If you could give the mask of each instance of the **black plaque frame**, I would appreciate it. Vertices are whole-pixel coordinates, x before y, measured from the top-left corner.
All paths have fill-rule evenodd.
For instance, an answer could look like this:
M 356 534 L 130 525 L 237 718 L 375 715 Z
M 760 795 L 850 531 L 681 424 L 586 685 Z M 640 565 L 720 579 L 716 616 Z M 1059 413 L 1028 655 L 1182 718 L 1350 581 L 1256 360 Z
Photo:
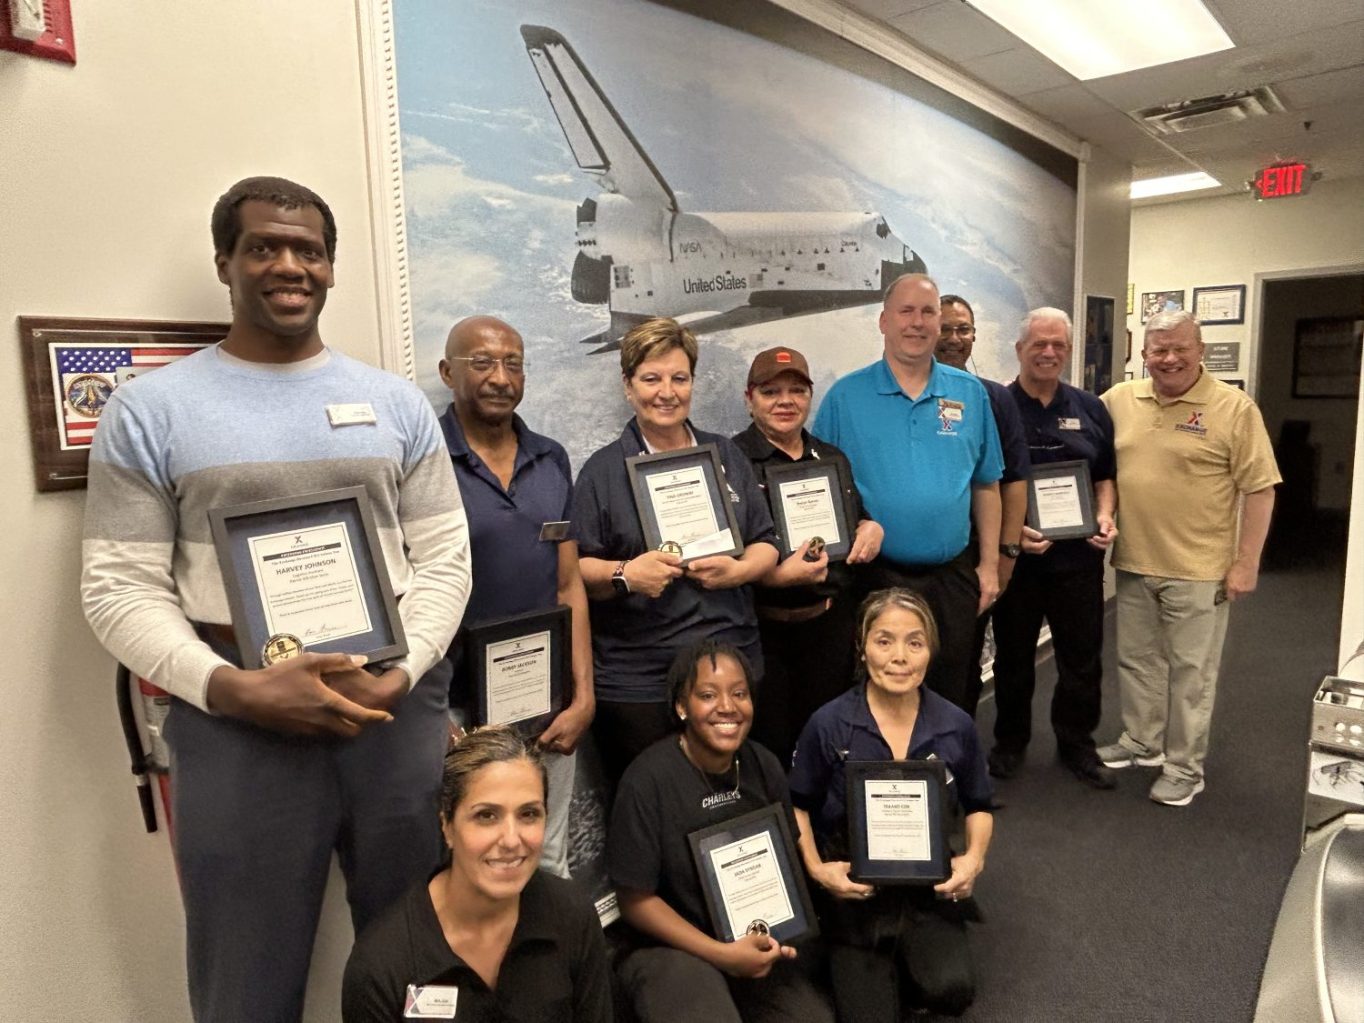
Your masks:
M 847 761 L 846 766 L 846 795 L 850 879 L 864 884 L 881 885 L 933 885 L 949 879 L 951 873 L 951 852 L 948 840 L 950 824 L 949 804 L 946 791 L 946 766 L 941 760 L 894 760 L 890 761 Z M 871 860 L 868 847 L 865 785 L 867 781 L 927 781 L 930 857 L 926 860 Z
M 792 944 L 818 935 L 818 924 L 805 881 L 803 868 L 787 822 L 785 806 L 775 803 L 690 833 L 688 838 L 712 925 L 712 932 L 720 941 L 733 941 L 744 935 L 730 933 L 716 874 L 711 864 L 709 854 L 712 849 L 764 833 L 769 834 L 794 915 L 790 920 L 771 926 L 771 935 L 782 944 Z
M 811 460 L 768 466 L 764 474 L 768 501 L 784 555 L 791 554 L 810 537 L 793 537 L 788 526 L 785 507 L 780 495 L 780 484 L 791 481 L 823 478 L 831 489 L 836 491 L 834 510 L 841 539 L 837 544 L 826 541 L 825 550 L 831 563 L 845 560 L 851 549 L 855 525 L 848 495 L 852 483 L 839 459 Z
M 626 457 L 626 467 L 647 550 L 656 550 L 663 542 L 674 538 L 662 536 L 648 495 L 647 480 L 654 474 L 701 466 L 707 483 L 710 499 L 718 521 L 726 523 L 731 535 L 732 544 L 727 550 L 711 552 L 703 557 L 742 555 L 744 545 L 735 514 L 726 493 L 727 487 L 717 447 L 713 442 L 678 450 Z M 685 566 L 697 557 L 684 557 L 682 562 Z
M 570 702 L 569 687 L 572 665 L 571 636 L 572 611 L 567 605 L 559 605 L 551 609 L 508 616 L 474 623 L 466 627 L 464 639 L 466 656 L 474 691 L 474 723 L 477 728 L 493 724 L 514 724 L 520 729 L 537 734 L 545 729 Z M 487 650 L 490 645 L 547 631 L 550 635 L 550 709 L 544 713 L 524 718 L 499 722 L 490 722 L 487 668 Z
M 1043 533 L 1045 539 L 1053 541 L 1059 540 L 1090 537 L 1097 534 L 1098 528 L 1095 513 L 1093 489 L 1088 462 L 1084 460 L 1071 460 L 1062 462 L 1035 464 L 1032 468 L 1027 490 L 1028 506 L 1025 520 L 1029 527 Z M 1066 476 L 1075 477 L 1084 521 L 1077 526 L 1045 530 L 1040 528 L 1035 490 L 1037 482 Z
M 301 636 L 309 652 L 340 652 L 365 656 L 369 664 L 406 656 L 408 648 L 366 488 L 359 486 L 209 510 L 209 518 L 243 667 L 262 668 L 262 648 L 269 638 L 263 604 L 251 568 L 249 542 L 252 537 L 339 521 L 350 526 L 352 550 L 363 597 L 369 608 L 372 626 L 369 632 L 330 640 L 311 645 Z

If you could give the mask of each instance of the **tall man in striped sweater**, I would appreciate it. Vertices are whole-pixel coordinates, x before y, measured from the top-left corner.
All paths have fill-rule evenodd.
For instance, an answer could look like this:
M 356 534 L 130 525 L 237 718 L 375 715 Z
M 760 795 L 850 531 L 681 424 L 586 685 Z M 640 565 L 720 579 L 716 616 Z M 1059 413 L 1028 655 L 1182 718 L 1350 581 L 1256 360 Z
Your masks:
M 433 409 L 414 385 L 324 347 L 317 322 L 333 280 L 336 224 L 327 204 L 311 191 L 281 178 L 249 178 L 233 186 L 216 204 L 211 221 L 218 278 L 229 288 L 233 324 L 222 343 L 118 387 L 103 410 L 91 452 L 81 594 L 88 621 L 111 655 L 173 694 L 168 723 L 177 859 L 186 914 L 189 995 L 196 1021 L 296 1020 L 300 1017 L 315 930 L 333 850 L 338 853 L 356 930 L 438 863 L 441 845 L 435 810 L 445 744 L 448 672 L 442 657 L 464 610 L 470 583 L 466 519 Z M 209 510 L 269 498 L 285 498 L 356 485 L 366 487 L 409 646 L 408 656 L 371 672 L 347 655 L 307 653 L 254 671 L 241 666 L 209 525 Z

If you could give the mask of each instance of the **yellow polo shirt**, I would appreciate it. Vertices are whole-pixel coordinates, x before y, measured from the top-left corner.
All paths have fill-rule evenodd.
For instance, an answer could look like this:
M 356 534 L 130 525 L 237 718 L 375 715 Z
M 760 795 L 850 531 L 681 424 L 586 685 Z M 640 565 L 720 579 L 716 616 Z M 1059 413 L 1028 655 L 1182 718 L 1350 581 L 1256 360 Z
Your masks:
M 1243 391 L 1218 380 L 1203 370 L 1197 383 L 1181 397 L 1165 402 L 1156 398 L 1150 378 L 1118 383 L 1101 397 L 1115 424 L 1119 536 L 1114 546 L 1113 565 L 1117 569 L 1149 576 L 1208 581 L 1222 579 L 1236 556 L 1240 496 L 1282 482 L 1259 408 Z

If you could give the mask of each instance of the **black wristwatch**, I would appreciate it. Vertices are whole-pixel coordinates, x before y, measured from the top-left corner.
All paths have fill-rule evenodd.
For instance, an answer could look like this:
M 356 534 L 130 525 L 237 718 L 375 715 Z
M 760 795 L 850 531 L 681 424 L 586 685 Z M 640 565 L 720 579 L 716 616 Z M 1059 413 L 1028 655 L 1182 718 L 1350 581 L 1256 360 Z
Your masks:
M 998 551 L 1000 555 L 1013 559 L 1017 559 L 1022 554 L 1022 549 L 1021 545 L 1016 543 L 1006 544 L 1001 543 L 998 547 Z
M 617 596 L 624 596 L 630 594 L 631 590 L 629 584 L 624 575 L 624 570 L 628 559 L 620 562 L 616 567 L 611 577 L 611 582 Z

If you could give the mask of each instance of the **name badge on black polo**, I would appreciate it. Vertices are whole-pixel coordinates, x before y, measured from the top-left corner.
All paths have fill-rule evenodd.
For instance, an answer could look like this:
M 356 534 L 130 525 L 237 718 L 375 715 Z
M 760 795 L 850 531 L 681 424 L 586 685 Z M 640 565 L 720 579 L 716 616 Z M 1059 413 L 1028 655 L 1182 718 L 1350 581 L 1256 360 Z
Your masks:
M 1058 417 L 1058 429 L 1065 431 L 1079 431 L 1082 427 L 1079 417 Z
M 569 520 L 543 522 L 538 539 L 543 542 L 562 542 L 568 538 Z
M 454 1019 L 456 1014 L 458 988 L 450 985 L 424 985 L 408 984 L 403 1019 Z

